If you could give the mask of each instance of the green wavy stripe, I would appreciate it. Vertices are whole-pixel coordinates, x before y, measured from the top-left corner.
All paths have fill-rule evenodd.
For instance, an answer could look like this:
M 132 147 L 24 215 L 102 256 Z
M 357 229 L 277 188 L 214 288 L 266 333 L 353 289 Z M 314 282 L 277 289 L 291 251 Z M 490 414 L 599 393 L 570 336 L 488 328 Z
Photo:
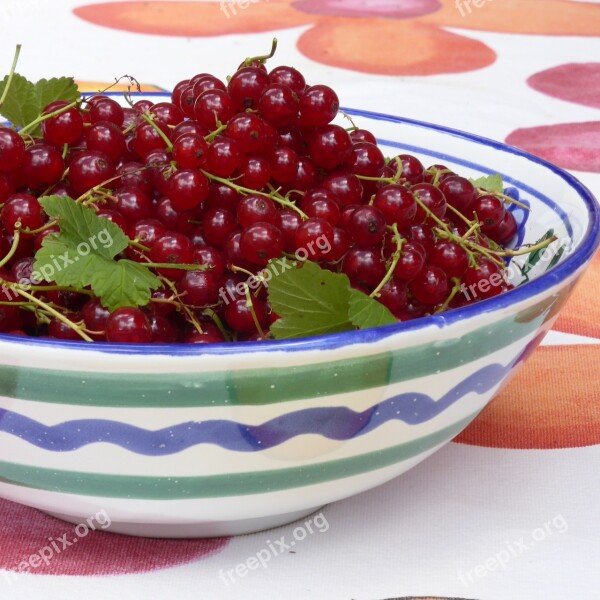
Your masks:
M 538 330 L 556 299 L 551 303 L 547 300 L 521 313 L 452 340 L 391 351 L 371 356 L 292 367 L 256 369 L 207 373 L 121 373 L 66 371 L 0 365 L 0 396 L 53 403 L 90 406 L 143 408 L 150 407 L 204 407 L 234 405 L 262 405 L 369 389 L 449 370 L 490 354 Z
M 154 500 L 168 500 L 241 496 L 296 488 L 346 478 L 389 466 L 416 456 L 453 438 L 476 417 L 478 411 L 470 416 L 452 425 L 430 435 L 385 449 L 347 458 L 292 468 L 255 472 L 247 472 L 195 477 L 154 477 L 87 473 L 74 471 L 61 471 L 0 461 L 0 482 L 49 491 L 91 496 Z

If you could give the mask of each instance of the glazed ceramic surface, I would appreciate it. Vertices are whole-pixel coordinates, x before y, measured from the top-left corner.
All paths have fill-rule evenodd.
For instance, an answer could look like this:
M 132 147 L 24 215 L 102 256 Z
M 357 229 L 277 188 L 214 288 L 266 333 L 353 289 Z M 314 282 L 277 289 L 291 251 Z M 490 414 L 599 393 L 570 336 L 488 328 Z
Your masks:
M 542 339 L 598 245 L 598 207 L 589 192 L 572 176 L 542 161 L 507 146 L 444 128 L 356 110 L 348 110 L 358 125 L 374 131 L 388 156 L 409 151 L 426 163 L 443 163 L 468 177 L 500 172 L 510 193 L 531 209 L 512 206 L 519 225 L 519 243 L 533 243 L 551 232 L 559 238 L 555 250 L 524 269 L 529 281 L 505 295 L 444 314 L 377 329 L 291 341 L 199 346 L 157 346 L 93 345 L 0 336 L 0 496 L 78 522 L 103 509 L 111 516 L 113 531 L 139 535 L 172 537 L 211 536 L 249 532 L 292 521 L 326 504 L 374 487 L 406 471 L 440 448 L 470 423 Z M 524 279 L 516 263 L 511 271 L 516 283 Z

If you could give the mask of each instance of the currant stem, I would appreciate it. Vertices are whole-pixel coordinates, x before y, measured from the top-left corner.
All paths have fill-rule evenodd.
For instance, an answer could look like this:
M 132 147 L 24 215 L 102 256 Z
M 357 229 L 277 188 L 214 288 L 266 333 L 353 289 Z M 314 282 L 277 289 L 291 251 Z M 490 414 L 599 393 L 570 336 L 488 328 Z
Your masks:
M 93 339 L 84 332 L 80 326 L 73 322 L 48 304 L 40 300 L 31 294 L 22 289 L 19 285 L 2 282 L 8 287 L 24 298 L 35 304 L 47 312 L 51 314 L 56 318 L 72 329 L 83 339 L 88 342 L 93 342 Z
M 278 42 L 277 38 L 273 38 L 272 43 L 271 49 L 269 54 L 246 58 L 243 63 L 244 66 L 250 66 L 252 63 L 257 62 L 265 63 L 269 59 L 273 57 L 275 53 L 277 48 Z
M 161 281 L 162 281 L 170 288 L 174 295 L 174 298 L 180 308 L 185 313 L 188 320 L 194 327 L 200 335 L 204 333 L 201 327 L 194 314 L 191 310 L 181 299 L 179 295 L 175 285 L 168 279 L 164 277 L 160 277 Z
M 164 132 L 155 124 L 154 120 L 150 118 L 147 114 L 143 113 L 142 112 L 141 116 L 147 123 L 151 125 L 163 140 L 167 147 L 167 152 L 172 152 L 173 148 L 173 144 Z
M 266 336 L 259 322 L 254 308 L 249 286 L 244 282 L 244 291 L 246 299 L 246 305 L 250 312 L 254 323 L 257 330 L 261 338 L 264 340 Z
M 402 245 L 403 245 L 404 241 L 401 237 L 398 231 L 397 224 L 395 223 L 390 227 L 394 235 L 393 239 L 396 244 L 396 249 L 392 256 L 392 261 L 384 277 L 377 287 L 368 295 L 372 298 L 377 298 L 381 290 L 388 282 L 392 277 L 400 258 Z
M 533 245 L 527 245 L 522 247 L 515 250 L 510 249 L 506 249 L 501 251 L 493 251 L 498 256 L 513 257 L 528 254 L 543 249 L 547 247 L 552 243 L 558 240 L 557 236 L 553 235 L 553 236 L 543 241 Z
M 229 180 L 212 174 L 202 169 L 200 171 L 210 180 L 224 184 L 238 192 L 247 195 L 251 194 L 258 195 L 270 198 L 274 201 L 295 211 L 300 215 L 303 220 L 307 220 L 308 216 L 292 202 L 284 198 L 277 192 L 273 192 L 269 194 L 241 186 Z
M 20 221 L 16 221 L 13 242 L 7 254 L 4 258 L 0 260 L 0 268 L 2 267 L 10 261 L 17 251 L 20 240 L 21 230 L 21 225 Z
M 161 263 L 146 262 L 142 263 L 138 263 L 150 268 L 159 269 L 172 269 L 190 271 L 206 271 L 211 269 L 207 265 L 193 264 L 167 263 Z
M 231 341 L 231 337 L 228 333 L 222 321 L 216 312 L 209 308 L 203 309 L 203 314 L 211 318 L 223 336 L 226 341 Z
M 461 289 L 461 282 L 459 278 L 453 277 L 452 281 L 454 284 L 452 289 L 448 297 L 444 302 L 434 313 L 437 314 L 445 311 L 454 298 L 458 293 Z
M 6 100 L 13 78 L 18 61 L 21 49 L 21 44 L 17 44 L 15 50 L 13 60 L 6 84 L 1 97 L 0 98 L 0 109 Z
M 19 134 L 22 136 L 31 130 L 35 128 L 39 124 L 49 119 L 59 115 L 77 106 L 82 100 L 78 99 L 65 106 L 46 114 L 42 114 L 33 121 L 19 130 Z

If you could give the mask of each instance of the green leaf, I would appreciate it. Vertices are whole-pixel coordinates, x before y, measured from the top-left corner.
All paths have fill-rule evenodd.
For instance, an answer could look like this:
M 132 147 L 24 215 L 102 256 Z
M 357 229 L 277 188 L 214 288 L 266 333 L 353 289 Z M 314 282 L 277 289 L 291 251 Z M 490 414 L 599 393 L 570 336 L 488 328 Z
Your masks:
M 361 329 L 371 328 L 386 325 L 397 323 L 398 321 L 386 306 L 356 289 L 351 289 L 349 301 L 349 317 L 353 325 Z
M 70 103 L 80 98 L 80 94 L 77 85 L 72 77 L 58 77 L 60 78 L 42 79 L 37 81 L 34 87 L 38 110 L 38 115 L 49 103 L 60 100 Z
M 119 227 L 107 220 L 97 216 L 93 209 L 76 203 L 70 198 L 58 196 L 40 197 L 40 203 L 48 215 L 59 222 L 60 232 L 47 236 L 36 254 L 34 268 L 36 280 L 55 281 L 58 285 L 82 288 L 90 286 L 106 308 L 112 311 L 125 306 L 145 306 L 150 300 L 151 290 L 160 287 L 160 280 L 146 266 L 126 260 L 115 261 L 114 258 L 128 246 L 128 239 Z
M 501 175 L 495 174 L 496 175 L 483 176 L 479 178 L 475 179 L 468 179 L 475 187 L 491 192 L 502 194 L 504 193 L 504 186 Z
M 271 332 L 276 339 L 288 339 L 354 330 L 348 314 L 350 293 L 349 279 L 344 275 L 335 273 L 322 269 L 315 263 L 308 261 L 300 266 L 280 273 L 272 279 L 269 285 L 269 298 L 272 309 L 281 318 L 272 325 Z
M 53 195 L 39 198 L 39 202 L 49 216 L 59 221 L 61 233 L 69 237 L 76 244 L 87 243 L 95 247 L 96 253 L 108 259 L 112 259 L 128 246 L 129 240 L 119 226 L 109 220 L 98 217 L 94 209 L 75 202 L 70 198 L 62 196 Z
M 102 304 L 111 312 L 119 308 L 129 306 L 145 306 L 150 302 L 151 291 L 162 286 L 158 277 L 142 264 L 123 259 L 112 263 L 109 268 L 104 271 L 98 271 L 92 276 L 91 285 L 94 292 L 101 300 Z
M 51 102 L 58 100 L 63 100 L 70 103 L 78 99 L 80 95 L 76 84 L 72 78 L 64 77 L 40 80 L 34 84 L 16 72 L 13 77 L 9 91 L 0 112 L 7 119 L 17 127 L 24 127 L 39 117 L 43 109 Z M 8 75 L 0 83 L 0 97 L 7 83 Z M 35 135 L 37 131 L 30 131 L 29 133 Z
M 32 122 L 39 114 L 34 85 L 24 77 L 15 73 L 12 80 L 9 92 L 0 110 L 1 114 L 14 125 L 21 127 L 28 123 Z M 0 96 L 2 96 L 8 80 L 8 75 L 0 83 Z

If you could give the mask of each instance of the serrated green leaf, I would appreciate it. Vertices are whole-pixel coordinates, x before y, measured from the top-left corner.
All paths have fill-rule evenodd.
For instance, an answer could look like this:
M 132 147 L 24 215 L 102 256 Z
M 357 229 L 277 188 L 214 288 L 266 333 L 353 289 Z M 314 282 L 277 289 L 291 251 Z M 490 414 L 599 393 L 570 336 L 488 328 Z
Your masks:
M 349 317 L 354 326 L 360 329 L 364 329 L 397 323 L 398 321 L 386 306 L 356 289 L 351 289 L 349 300 Z
M 40 80 L 34 84 L 18 73 L 14 73 L 8 94 L 1 109 L 0 113 L 13 124 L 19 127 L 23 127 L 38 118 L 44 108 L 50 103 L 57 100 L 63 100 L 70 103 L 78 99 L 80 94 L 75 81 L 69 77 L 64 77 Z M 0 84 L 0 97 L 8 81 L 7 75 Z M 39 133 L 39 126 L 36 131 L 29 131 L 30 134 L 35 135 Z
M 76 247 L 81 243 L 89 244 L 97 255 L 111 259 L 121 252 L 128 246 L 129 240 L 119 226 L 109 220 L 98 217 L 94 209 L 75 202 L 71 198 L 54 195 L 39 198 L 39 201 L 45 212 L 51 217 L 58 220 L 62 236 L 69 236 L 69 242 Z
M 315 263 L 307 261 L 300 267 L 284 271 L 273 278 L 269 284 L 269 299 L 272 308 L 281 318 L 272 325 L 271 332 L 276 339 L 287 339 L 347 331 L 354 329 L 348 315 L 350 291 L 349 279 L 344 275 L 335 273 L 322 269 Z
M 40 280 L 55 281 L 58 285 L 82 288 L 90 286 L 105 307 L 111 311 L 127 306 L 144 306 L 150 301 L 151 291 L 160 287 L 160 280 L 146 266 L 126 260 L 112 260 L 128 246 L 128 239 L 117 225 L 96 215 L 93 209 L 76 203 L 69 198 L 58 196 L 48 196 L 39 200 L 47 214 L 58 221 L 60 232 L 46 237 L 35 257 L 34 271 Z
M 476 187 L 487 191 L 501 194 L 504 193 L 504 186 L 501 175 L 495 174 L 496 175 L 483 176 L 479 178 L 475 179 L 469 179 L 470 182 Z
M 37 105 L 40 113 L 49 103 L 60 100 L 70 103 L 78 99 L 80 95 L 77 85 L 72 77 L 57 77 L 59 78 L 43 79 L 36 82 L 34 88 Z
M 93 275 L 91 283 L 92 288 L 105 307 L 112 312 L 118 308 L 129 306 L 145 306 L 150 302 L 151 291 L 161 287 L 161 283 L 157 276 L 141 264 L 123 259 L 117 262 L 113 261 L 108 269 L 98 271 Z
M 34 84 L 18 73 L 14 73 L 8 94 L 0 110 L 0 114 L 16 126 L 21 127 L 33 121 L 39 114 L 37 101 Z M 0 83 L 0 97 L 4 91 L 8 80 L 8 75 Z

